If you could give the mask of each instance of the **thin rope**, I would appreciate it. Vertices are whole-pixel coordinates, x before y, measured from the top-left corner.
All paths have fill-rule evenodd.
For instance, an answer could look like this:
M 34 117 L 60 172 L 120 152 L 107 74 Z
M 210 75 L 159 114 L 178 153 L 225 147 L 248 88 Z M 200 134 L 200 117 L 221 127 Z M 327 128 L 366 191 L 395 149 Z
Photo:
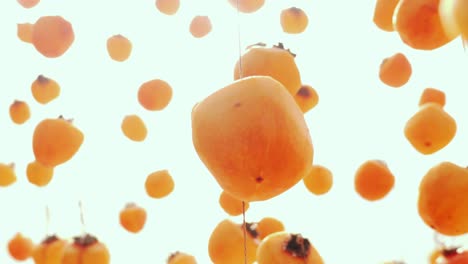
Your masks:
M 238 46 L 239 64 L 239 78 L 241 78 L 243 77 L 242 66 L 242 51 L 241 36 L 241 32 L 240 17 L 239 4 L 239 0 L 236 1 L 237 9 L 237 28 L 238 42 Z
M 49 234 L 50 222 L 50 210 L 47 204 L 45 207 L 45 219 L 46 217 L 45 230 L 46 236 L 50 235 Z
M 86 230 L 84 218 L 84 214 L 82 202 L 80 199 L 78 203 L 79 207 L 80 215 L 81 229 L 83 230 L 81 230 L 83 234 L 87 231 Z
M 245 201 L 242 201 L 242 206 L 243 224 L 243 231 L 244 249 L 244 264 L 247 264 L 247 230 L 246 222 L 245 217 Z

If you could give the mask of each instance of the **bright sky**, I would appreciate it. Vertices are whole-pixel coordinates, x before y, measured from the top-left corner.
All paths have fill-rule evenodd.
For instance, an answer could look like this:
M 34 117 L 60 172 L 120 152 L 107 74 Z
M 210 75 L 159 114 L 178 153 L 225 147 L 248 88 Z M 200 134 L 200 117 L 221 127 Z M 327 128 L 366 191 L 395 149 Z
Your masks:
M 319 198 L 308 192 L 301 182 L 283 194 L 268 201 L 251 203 L 245 218 L 251 223 L 269 215 L 282 220 L 288 232 L 303 233 L 320 252 L 326 263 L 377 263 L 384 260 L 403 259 L 412 264 L 425 263 L 427 255 L 433 247 L 432 232 L 418 217 L 416 203 L 419 180 L 430 167 L 444 160 L 466 165 L 468 141 L 468 119 L 466 112 L 468 56 L 464 55 L 460 38 L 433 52 L 414 51 L 402 44 L 397 34 L 382 32 L 372 23 L 373 1 L 268 1 L 258 13 L 239 16 L 226 0 L 182 0 L 180 11 L 172 17 L 159 14 L 153 0 L 137 1 L 84 0 L 80 1 L 43 0 L 33 9 L 24 9 L 14 0 L 0 2 L 1 22 L 0 67 L 2 71 L 0 129 L 0 163 L 16 162 L 17 183 L 0 190 L 0 245 L 6 245 L 0 252 L 0 264 L 14 263 L 6 251 L 7 241 L 18 231 L 39 242 L 46 233 L 45 206 L 49 206 L 51 213 L 50 231 L 66 238 L 81 233 L 78 203 L 82 199 L 87 231 L 95 235 L 109 247 L 112 264 L 144 263 L 163 263 L 169 254 L 177 250 L 195 255 L 199 263 L 211 263 L 207 249 L 208 237 L 218 222 L 228 217 L 218 204 L 220 188 L 196 155 L 191 140 L 190 112 L 194 104 L 216 90 L 232 82 L 234 65 L 239 55 L 237 26 L 240 22 L 242 47 L 259 42 L 282 42 L 296 54 L 303 81 L 316 89 L 320 97 L 319 105 L 305 115 L 315 149 L 314 163 L 328 166 L 334 174 L 335 184 L 329 194 Z M 52 182 L 46 188 L 39 188 L 26 181 L 25 166 L 34 159 L 31 142 L 33 129 L 41 119 L 60 116 L 74 119 L 74 124 L 85 133 L 84 144 L 72 160 L 57 168 Z M 446 148 L 430 156 L 424 156 L 415 151 L 403 136 L 404 123 L 417 111 L 420 94 L 425 87 L 434 87 L 445 91 L 447 98 L 446 110 L 458 121 L 458 134 Z M 35 22 L 42 15 L 60 15 L 72 23 L 76 36 L 74 44 L 63 56 L 55 59 L 45 58 L 30 45 L 22 42 L 16 37 L 16 23 Z M 396 186 L 386 199 L 373 203 L 362 200 L 354 191 L 353 179 L 357 166 L 369 159 L 384 159 L 396 177 Z M 380 60 L 396 52 L 404 52 L 413 65 L 413 76 L 405 87 L 398 89 L 391 88 L 378 81 Z M 173 99 L 165 111 L 147 112 L 138 104 L 136 93 L 141 83 L 155 78 L 165 79 L 174 89 Z M 143 186 L 147 173 L 168 168 L 176 183 L 174 193 L 158 201 L 147 197 Z M 119 226 L 118 213 L 126 202 L 135 202 L 149 210 L 147 223 L 142 233 L 130 234 Z M 307 31 L 300 35 L 288 35 L 282 32 L 279 23 L 279 11 L 290 6 L 301 7 L 308 13 L 310 21 Z M 34 101 L 29 86 L 40 73 L 59 82 L 63 91 L 58 99 L 44 106 Z M 150 134 L 144 143 L 133 142 L 124 137 L 120 129 L 121 119 L 128 114 L 138 114 L 144 119 Z M 121 63 L 110 60 L 105 47 L 107 38 L 120 33 L 133 41 L 133 53 L 128 61 Z M 17 126 L 8 117 L 8 106 L 16 99 L 25 100 L 31 105 L 32 117 L 25 125 Z M 194 39 L 188 31 L 189 22 L 194 15 L 206 14 L 212 19 L 213 31 L 204 39 Z M 230 218 L 241 224 L 241 216 Z

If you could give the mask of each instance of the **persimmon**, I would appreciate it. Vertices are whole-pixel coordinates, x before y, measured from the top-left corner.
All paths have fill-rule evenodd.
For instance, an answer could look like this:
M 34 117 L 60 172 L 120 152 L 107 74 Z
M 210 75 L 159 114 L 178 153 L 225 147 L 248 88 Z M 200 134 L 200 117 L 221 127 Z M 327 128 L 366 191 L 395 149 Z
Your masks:
M 110 264 L 110 254 L 105 244 L 98 240 L 95 236 L 88 234 L 83 235 L 74 237 L 72 243 L 68 243 L 64 249 L 63 258 L 61 264 Z
M 31 91 L 34 99 L 39 103 L 44 105 L 47 104 L 58 97 L 60 94 L 61 90 L 60 86 L 57 81 L 41 74 L 32 82 L 31 87 Z
M 246 77 L 259 75 L 262 76 L 268 76 L 280 82 L 288 90 L 290 94 L 295 95 L 302 85 L 300 73 L 295 61 L 295 55 L 288 50 L 285 49 L 282 43 L 269 47 L 262 43 L 249 46 L 247 50 L 236 63 L 234 70 L 234 81 Z M 242 68 L 242 73 L 240 69 L 240 68 Z
M 32 33 L 32 43 L 38 52 L 44 56 L 48 58 L 56 58 L 62 56 L 71 46 L 74 41 L 75 37 L 73 28 L 71 23 L 60 16 L 42 16 L 35 22 L 34 29 Z
M 305 84 L 300 87 L 300 88 L 296 93 L 294 97 L 295 100 L 298 106 L 299 106 L 303 113 L 305 113 L 312 109 L 318 104 L 319 100 L 319 96 L 317 92 L 312 86 Z
M 305 239 L 301 234 L 294 234 L 283 231 L 279 232 L 273 233 L 264 238 L 260 243 L 257 250 L 257 264 L 284 264 L 286 263 L 291 264 L 324 264 L 323 259 L 317 250 L 306 237 Z
M 446 102 L 446 97 L 444 92 L 438 89 L 432 88 L 425 88 L 421 94 L 419 102 L 419 106 L 421 106 L 427 103 L 436 103 L 440 105 L 442 107 L 444 107 Z
M 228 1 L 231 5 L 239 11 L 243 13 L 253 13 L 260 9 L 260 8 L 264 6 L 265 0 L 228 0 Z
M 64 163 L 71 159 L 78 151 L 84 140 L 84 134 L 77 127 L 73 125 L 71 120 L 66 120 L 61 116 L 58 118 L 47 118 L 38 123 L 33 133 L 33 142 L 32 142 L 35 159 L 42 164 L 49 167 L 54 167 Z
M 145 140 L 147 136 L 147 129 L 145 123 L 138 115 L 133 114 L 131 115 L 126 115 L 123 119 L 121 125 L 121 129 L 124 135 L 131 140 L 134 141 L 140 142 Z
M 26 43 L 32 43 L 32 33 L 34 24 L 30 23 L 18 23 L 17 26 L 17 38 Z
M 360 165 L 355 174 L 354 184 L 356 192 L 363 198 L 369 201 L 374 201 L 382 199 L 393 189 L 395 182 L 395 178 L 393 174 L 388 167 L 386 163 L 381 160 L 368 160 Z
M 391 32 L 395 31 L 393 23 L 393 16 L 397 5 L 399 1 L 400 0 L 376 0 L 374 10 L 373 17 L 373 21 L 376 26 L 380 29 L 384 31 Z
M 233 264 L 246 263 L 251 264 L 256 261 L 256 253 L 259 242 L 257 232 L 253 229 L 251 229 L 252 225 L 250 223 L 246 223 L 245 230 L 243 225 L 238 224 L 228 219 L 225 219 L 216 226 L 209 237 L 208 248 L 209 257 L 214 264 Z M 246 235 L 244 244 L 244 230 Z M 245 246 L 246 252 L 244 249 Z
M 127 203 L 124 208 L 120 211 L 119 216 L 120 225 L 126 230 L 131 233 L 137 233 L 141 231 L 144 227 L 146 222 L 147 216 L 146 209 L 134 203 Z
M 168 170 L 160 170 L 153 172 L 148 175 L 145 181 L 145 189 L 148 196 L 152 198 L 162 198 L 167 196 L 173 192 L 175 185 L 174 181 L 171 175 Z
M 176 14 L 180 7 L 180 0 L 155 0 L 155 5 L 158 10 L 162 13 L 166 15 L 172 15 Z
M 17 181 L 17 178 L 15 170 L 15 164 L 13 163 L 8 164 L 2 163 L 0 163 L 0 187 L 6 187 L 11 185 Z
M 311 168 L 313 156 L 313 146 L 309 131 L 303 114 L 287 91 L 281 83 L 268 76 L 252 76 L 235 81 L 205 98 L 192 111 L 191 117 L 192 125 L 192 141 L 198 156 L 224 191 L 242 201 L 256 201 L 267 200 L 284 192 L 300 181 Z
M 33 161 L 27 164 L 26 172 L 27 178 L 30 183 L 35 185 L 39 187 L 43 187 L 49 184 L 53 177 L 54 172 L 54 168 L 46 166 L 37 161 Z
M 62 259 L 64 255 L 64 250 L 67 244 L 68 244 L 67 240 L 61 238 L 55 235 L 49 235 L 42 241 L 34 247 L 32 254 L 33 259 L 35 264 L 63 264 Z
M 18 100 L 16 100 L 10 105 L 9 110 L 9 114 L 11 119 L 14 123 L 19 125 L 24 123 L 30 119 L 31 115 L 30 109 L 28 103 L 24 101 Z
M 23 7 L 28 9 L 33 7 L 37 5 L 40 1 L 41 0 L 17 0 L 18 3 Z
M 468 0 L 440 0 L 439 7 L 439 11 L 442 25 L 444 30 L 447 35 L 452 36 L 457 36 L 461 35 L 466 44 L 468 37 L 468 12 L 465 10 L 468 10 Z
M 16 260 L 19 261 L 24 261 L 28 259 L 32 256 L 32 253 L 34 248 L 34 244 L 32 240 L 28 237 L 24 236 L 22 233 L 18 232 L 9 240 L 7 245 L 8 251 L 11 257 Z
M 328 193 L 332 187 L 333 183 L 333 175 L 331 171 L 327 167 L 320 165 L 313 165 L 309 172 L 302 180 L 306 188 L 312 193 L 316 195 L 322 195 Z
M 138 100 L 141 106 L 150 111 L 157 111 L 162 110 L 167 107 L 170 102 L 172 98 L 173 93 L 172 88 L 166 81 L 159 79 L 154 79 L 143 83 L 140 86 L 138 92 Z
M 404 130 L 404 135 L 413 148 L 422 154 L 429 155 L 434 153 L 442 149 L 448 145 L 456 135 L 457 127 L 456 121 L 437 103 L 426 103 L 420 107 L 418 111 L 407 121 Z
M 393 55 L 383 59 L 379 69 L 379 79 L 385 84 L 394 88 L 399 88 L 406 84 L 409 80 L 412 74 L 412 67 L 410 62 L 406 56 L 402 53 L 398 52 Z
M 414 49 L 421 50 L 433 50 L 441 47 L 453 40 L 458 35 L 452 35 L 444 30 L 439 11 L 439 0 L 400 0 L 395 10 L 393 21 L 394 27 L 400 38 L 405 44 Z
M 184 252 L 178 251 L 177 251 L 169 255 L 166 263 L 169 264 L 197 264 L 196 259 L 193 255 Z
M 222 191 L 219 197 L 219 203 L 222 209 L 228 214 L 232 216 L 237 216 L 248 210 L 249 206 L 249 202 L 245 202 L 245 209 L 243 209 L 243 205 L 242 201 L 241 201 L 224 191 Z
M 442 250 L 438 248 L 437 248 L 433 250 L 432 251 L 429 256 L 429 264 L 438 264 L 439 259 L 443 258 Z
M 282 28 L 283 32 L 291 34 L 297 34 L 301 33 L 305 31 L 308 25 L 309 20 L 307 14 L 303 9 L 296 7 L 291 7 L 282 10 L 280 14 L 280 24 Z
M 130 40 L 126 37 L 120 34 L 110 36 L 107 40 L 106 46 L 109 57 L 113 60 L 120 62 L 122 62 L 128 59 L 131 54 L 132 50 L 132 44 Z
M 192 18 L 192 19 L 189 26 L 189 31 L 193 37 L 197 38 L 201 38 L 204 37 L 209 34 L 212 30 L 212 26 L 211 19 L 207 16 L 201 15 L 197 15 Z
M 285 230 L 284 224 L 279 220 L 275 218 L 271 217 L 263 217 L 257 224 L 256 229 L 258 233 L 258 235 L 261 240 L 265 238 L 267 236 L 273 233 L 280 232 Z
M 468 263 L 468 251 L 465 251 L 446 259 L 446 264 L 464 264 Z
M 468 169 L 446 161 L 437 164 L 428 170 L 422 179 L 419 186 L 418 207 L 419 214 L 424 222 L 430 227 L 441 234 L 449 236 L 454 236 L 468 233 L 468 191 Z

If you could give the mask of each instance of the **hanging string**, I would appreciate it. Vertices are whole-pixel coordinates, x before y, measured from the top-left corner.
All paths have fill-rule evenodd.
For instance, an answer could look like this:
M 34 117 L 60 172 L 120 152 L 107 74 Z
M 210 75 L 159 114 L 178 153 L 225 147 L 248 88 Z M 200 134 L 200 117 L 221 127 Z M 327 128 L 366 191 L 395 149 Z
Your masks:
M 79 200 L 79 205 L 78 203 L 79 207 L 80 215 L 81 229 L 82 229 L 81 231 L 84 235 L 86 232 L 86 230 L 84 218 L 84 212 L 82 202 L 83 201 Z
M 239 4 L 239 0 L 236 1 L 237 9 L 237 26 L 238 42 L 238 46 L 239 64 L 239 78 L 241 78 L 243 77 L 242 66 L 242 51 L 241 36 L 241 32 L 240 17 Z
M 47 204 L 45 207 L 45 219 L 46 217 L 45 226 L 45 230 L 46 236 L 49 236 L 50 228 L 50 210 Z

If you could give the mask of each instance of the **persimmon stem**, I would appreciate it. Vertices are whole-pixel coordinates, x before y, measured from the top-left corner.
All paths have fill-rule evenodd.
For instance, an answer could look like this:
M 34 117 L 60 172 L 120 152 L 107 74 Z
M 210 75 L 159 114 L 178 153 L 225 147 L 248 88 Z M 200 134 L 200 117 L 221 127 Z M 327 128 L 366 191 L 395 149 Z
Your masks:
M 86 230 L 84 218 L 84 212 L 82 202 L 83 201 L 79 200 L 79 205 L 80 215 L 80 219 L 82 231 L 83 234 L 87 233 L 86 232 Z
M 242 222 L 243 228 L 243 234 L 244 252 L 244 264 L 247 264 L 247 229 L 245 217 L 245 208 L 246 206 L 245 201 L 242 201 L 242 206 L 243 224 Z

